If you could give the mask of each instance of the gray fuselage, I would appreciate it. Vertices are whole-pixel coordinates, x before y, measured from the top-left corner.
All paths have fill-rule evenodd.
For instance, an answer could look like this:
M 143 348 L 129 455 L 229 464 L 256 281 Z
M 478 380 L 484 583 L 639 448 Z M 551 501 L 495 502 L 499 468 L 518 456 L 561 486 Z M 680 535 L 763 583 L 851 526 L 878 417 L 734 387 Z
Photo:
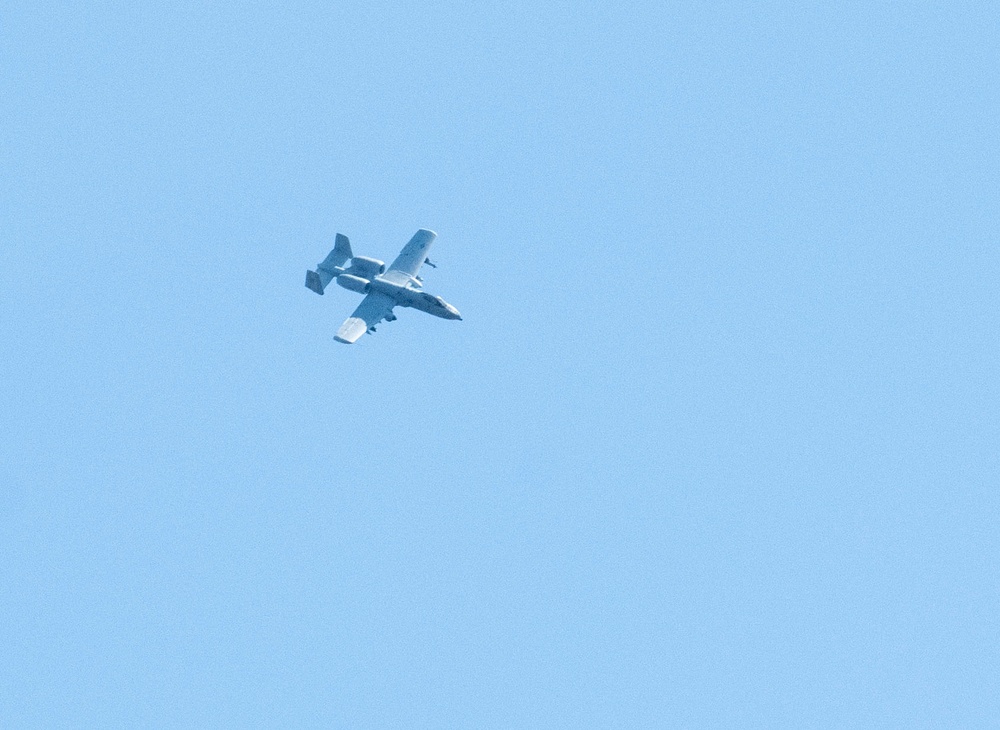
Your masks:
M 462 319 L 457 309 L 438 296 L 427 293 L 421 289 L 422 283 L 416 276 L 411 276 L 403 272 L 391 270 L 382 274 L 354 269 L 340 269 L 337 273 L 336 280 L 339 285 L 349 290 L 364 294 L 375 293 L 384 295 L 392 299 L 396 306 L 410 307 L 444 319 L 457 320 Z
M 459 320 L 462 318 L 457 309 L 438 296 L 427 293 L 414 286 L 415 282 L 405 275 L 400 275 L 400 272 L 390 271 L 384 275 L 380 275 L 371 280 L 370 290 L 390 296 L 397 302 L 399 306 L 410 307 L 444 319 Z M 400 282 L 405 276 L 406 282 Z

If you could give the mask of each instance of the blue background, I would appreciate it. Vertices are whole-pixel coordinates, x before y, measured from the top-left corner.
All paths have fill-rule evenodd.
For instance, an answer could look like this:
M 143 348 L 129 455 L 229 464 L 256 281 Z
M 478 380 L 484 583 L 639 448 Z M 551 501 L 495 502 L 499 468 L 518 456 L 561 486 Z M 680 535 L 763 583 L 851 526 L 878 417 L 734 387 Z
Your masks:
M 0 719 L 5 727 L 995 727 L 1000 721 L 998 363 L 1000 16 L 993 3 L 932 2 L 746 3 L 525 3 L 6 3 L 0 21 L 0 329 L 5 345 L 0 370 Z M 466 320 L 450 323 L 410 310 L 350 348 L 331 339 L 359 298 L 335 287 L 321 299 L 301 284 L 341 230 L 361 253 L 390 261 L 419 226 L 438 231 L 427 288 L 458 306 Z

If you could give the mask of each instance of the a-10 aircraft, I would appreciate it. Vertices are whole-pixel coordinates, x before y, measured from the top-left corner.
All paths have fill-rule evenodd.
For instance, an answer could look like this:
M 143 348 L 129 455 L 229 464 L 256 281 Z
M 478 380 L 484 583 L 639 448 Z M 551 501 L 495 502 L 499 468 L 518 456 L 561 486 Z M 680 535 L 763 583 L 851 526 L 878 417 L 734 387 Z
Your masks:
M 339 329 L 334 338 L 338 342 L 352 344 L 364 334 L 374 332 L 376 325 L 384 319 L 391 322 L 398 318 L 391 311 L 397 306 L 414 308 L 445 319 L 462 320 L 458 310 L 440 297 L 422 291 L 423 282 L 418 274 L 424 263 L 436 268 L 426 257 L 436 235 L 432 230 L 420 229 L 406 245 L 387 270 L 383 262 L 375 259 L 353 255 L 348 237 L 338 233 L 335 240 L 335 247 L 315 271 L 307 271 L 305 286 L 320 295 L 334 278 L 341 287 L 366 295 L 365 299 Z M 344 266 L 349 259 L 350 266 Z

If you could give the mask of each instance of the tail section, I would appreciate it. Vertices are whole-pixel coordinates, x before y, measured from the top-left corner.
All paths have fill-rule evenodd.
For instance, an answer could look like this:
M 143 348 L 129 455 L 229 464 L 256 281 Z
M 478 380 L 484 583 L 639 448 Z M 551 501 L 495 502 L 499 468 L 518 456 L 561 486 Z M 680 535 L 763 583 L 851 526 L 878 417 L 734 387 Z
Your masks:
M 334 248 L 322 262 L 317 267 L 317 271 L 307 271 L 305 286 L 318 294 L 322 295 L 326 286 L 344 270 L 343 266 L 353 255 L 348 237 L 337 232 Z

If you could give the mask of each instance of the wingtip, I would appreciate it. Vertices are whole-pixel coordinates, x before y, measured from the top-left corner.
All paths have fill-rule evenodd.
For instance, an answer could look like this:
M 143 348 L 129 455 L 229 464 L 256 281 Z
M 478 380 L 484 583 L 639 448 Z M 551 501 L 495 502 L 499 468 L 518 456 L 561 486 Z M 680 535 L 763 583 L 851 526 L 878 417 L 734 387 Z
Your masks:
M 363 319 L 356 317 L 349 317 L 343 324 L 333 338 L 337 341 L 346 344 L 353 344 L 367 331 L 368 327 L 367 323 Z

